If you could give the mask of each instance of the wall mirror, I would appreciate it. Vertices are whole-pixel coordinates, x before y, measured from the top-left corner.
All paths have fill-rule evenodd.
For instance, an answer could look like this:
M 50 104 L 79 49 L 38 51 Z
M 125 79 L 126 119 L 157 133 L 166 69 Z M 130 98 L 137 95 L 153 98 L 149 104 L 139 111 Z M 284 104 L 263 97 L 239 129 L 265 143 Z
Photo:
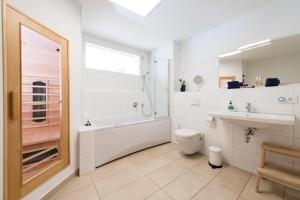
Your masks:
M 238 50 L 224 54 L 219 56 L 219 87 L 224 88 L 228 88 L 228 82 L 233 83 L 238 81 L 241 88 L 242 87 L 259 87 L 266 86 L 266 81 L 268 86 L 272 86 L 300 83 L 300 34 L 276 40 L 272 40 L 268 39 L 241 47 Z M 234 88 L 238 88 L 237 84 L 233 85 Z
M 6 160 L 5 173 L 5 199 L 13 200 L 20 199 L 35 188 L 64 168 L 69 164 L 69 117 L 68 66 L 68 43 L 65 39 L 16 10 L 8 5 L 5 8 L 6 13 L 5 20 L 5 60 L 4 75 L 5 85 L 5 125 L 5 156 Z

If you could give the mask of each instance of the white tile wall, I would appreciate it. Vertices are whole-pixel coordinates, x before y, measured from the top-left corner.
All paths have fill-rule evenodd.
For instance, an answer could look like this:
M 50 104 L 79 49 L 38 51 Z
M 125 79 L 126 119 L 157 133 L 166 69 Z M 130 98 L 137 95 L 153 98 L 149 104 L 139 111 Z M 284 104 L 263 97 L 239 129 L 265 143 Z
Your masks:
M 149 104 L 148 99 L 146 99 L 146 93 L 142 91 L 142 80 L 141 76 L 136 76 L 116 73 L 97 70 L 83 69 L 83 86 L 82 91 L 83 95 L 82 104 L 84 116 L 83 117 L 84 121 L 86 116 L 93 123 L 99 126 L 111 125 L 124 122 L 147 119 L 142 115 L 141 108 L 141 104 L 145 103 L 145 110 L 148 114 Z M 138 102 L 138 107 L 134 109 L 133 104 L 134 102 Z
M 82 69 L 82 104 L 83 112 L 82 121 L 86 120 L 85 116 L 91 120 L 93 124 L 100 126 L 112 125 L 124 122 L 147 119 L 142 115 L 141 108 L 142 103 L 146 104 L 145 109 L 149 108 L 148 99 L 144 99 L 145 93 L 142 92 L 142 77 L 133 75 L 112 72 L 99 70 L 88 69 L 83 66 Z M 150 58 L 150 54 L 147 52 L 137 50 L 105 40 L 87 35 L 84 35 L 84 42 L 90 42 L 98 45 L 116 49 L 140 56 L 142 57 L 141 62 L 141 73 L 148 71 L 151 71 Z M 136 110 L 132 106 L 134 102 L 139 102 L 139 106 Z M 149 84 L 150 89 L 150 93 L 153 86 Z M 151 82 L 149 77 L 149 83 Z
M 258 88 L 252 89 L 254 88 L 246 89 L 232 90 L 232 97 L 233 103 L 237 106 L 239 111 L 245 111 L 245 105 L 249 102 L 253 105 L 254 109 L 258 112 L 277 113 L 289 114 L 293 113 L 293 104 L 278 104 L 276 100 L 278 96 L 291 97 L 293 97 L 293 87 L 282 87 L 272 88 L 260 87 L 262 88 Z
M 86 130 L 87 131 L 79 131 L 79 172 L 80 176 L 87 174 L 91 172 L 95 171 L 95 132 Z M 88 126 L 87 129 L 89 128 Z
M 296 85 L 268 88 L 264 88 L 229 90 L 220 89 L 210 90 L 205 90 L 194 93 L 173 93 L 171 109 L 173 124 L 173 130 L 177 129 L 179 123 L 182 127 L 199 129 L 205 133 L 203 153 L 207 154 L 207 148 L 211 145 L 219 145 L 223 150 L 222 154 L 225 161 L 236 166 L 255 173 L 258 163 L 260 145 L 264 142 L 269 142 L 292 147 L 294 146 L 300 149 L 300 105 L 298 101 L 296 104 L 278 104 L 276 100 L 278 96 L 293 97 L 300 97 L 300 87 L 297 83 Z M 253 136 L 248 144 L 244 142 L 244 132 L 243 128 L 236 126 L 224 121 L 217 119 L 215 124 L 209 124 L 206 120 L 207 112 L 211 111 L 226 110 L 230 99 L 233 99 L 233 104 L 237 107 L 239 111 L 245 111 L 245 106 L 248 101 L 255 107 L 256 111 L 261 112 L 285 114 L 295 114 L 297 117 L 295 127 L 282 126 L 278 125 L 259 131 Z M 280 156 L 270 155 L 268 158 L 269 161 L 289 168 L 296 168 L 300 169 L 300 163 Z M 189 103 L 195 97 L 199 98 L 201 102 L 199 106 L 193 106 Z

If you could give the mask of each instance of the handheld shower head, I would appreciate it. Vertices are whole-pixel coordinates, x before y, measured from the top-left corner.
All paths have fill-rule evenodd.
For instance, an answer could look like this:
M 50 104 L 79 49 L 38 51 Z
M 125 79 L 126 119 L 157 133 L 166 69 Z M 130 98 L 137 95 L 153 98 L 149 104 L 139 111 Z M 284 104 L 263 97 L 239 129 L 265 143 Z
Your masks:
M 146 76 L 150 74 L 150 72 L 146 72 L 143 76 L 144 80 L 146 77 Z

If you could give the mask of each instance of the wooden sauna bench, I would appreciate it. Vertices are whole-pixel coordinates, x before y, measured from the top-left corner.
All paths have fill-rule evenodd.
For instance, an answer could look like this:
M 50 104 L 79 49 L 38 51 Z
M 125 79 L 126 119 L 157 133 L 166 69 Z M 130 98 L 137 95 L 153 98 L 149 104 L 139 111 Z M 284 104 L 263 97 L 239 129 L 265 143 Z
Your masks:
M 53 124 L 53 127 L 49 126 L 49 124 L 44 124 L 48 126 L 43 127 L 42 125 L 38 126 L 35 128 L 28 128 L 29 131 L 23 128 L 23 155 L 30 155 L 24 158 L 23 159 L 23 180 L 26 180 L 35 175 L 47 167 L 51 166 L 54 163 L 59 160 L 60 134 L 60 128 L 59 124 Z M 55 151 L 54 153 L 42 159 L 37 162 L 34 162 L 26 164 L 30 159 L 35 159 L 40 155 L 51 151 Z
M 262 178 L 265 178 L 293 189 L 300 191 L 300 172 L 293 170 L 285 169 L 278 166 L 266 163 L 267 152 L 268 153 L 270 153 L 282 155 L 296 160 L 300 160 L 300 150 L 292 149 L 269 143 L 263 143 L 261 147 L 261 151 L 259 167 L 257 171 L 256 192 L 260 192 L 259 189 L 260 183 Z

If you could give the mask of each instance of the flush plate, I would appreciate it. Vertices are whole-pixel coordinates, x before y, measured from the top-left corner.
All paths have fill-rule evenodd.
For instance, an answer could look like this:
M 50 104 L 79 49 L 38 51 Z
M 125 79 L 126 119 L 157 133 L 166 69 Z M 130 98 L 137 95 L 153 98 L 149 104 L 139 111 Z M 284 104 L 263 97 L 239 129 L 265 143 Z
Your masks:
M 289 97 L 279 96 L 278 98 L 277 96 L 277 100 L 276 98 L 277 103 L 282 104 L 294 104 L 298 103 L 298 97 Z

